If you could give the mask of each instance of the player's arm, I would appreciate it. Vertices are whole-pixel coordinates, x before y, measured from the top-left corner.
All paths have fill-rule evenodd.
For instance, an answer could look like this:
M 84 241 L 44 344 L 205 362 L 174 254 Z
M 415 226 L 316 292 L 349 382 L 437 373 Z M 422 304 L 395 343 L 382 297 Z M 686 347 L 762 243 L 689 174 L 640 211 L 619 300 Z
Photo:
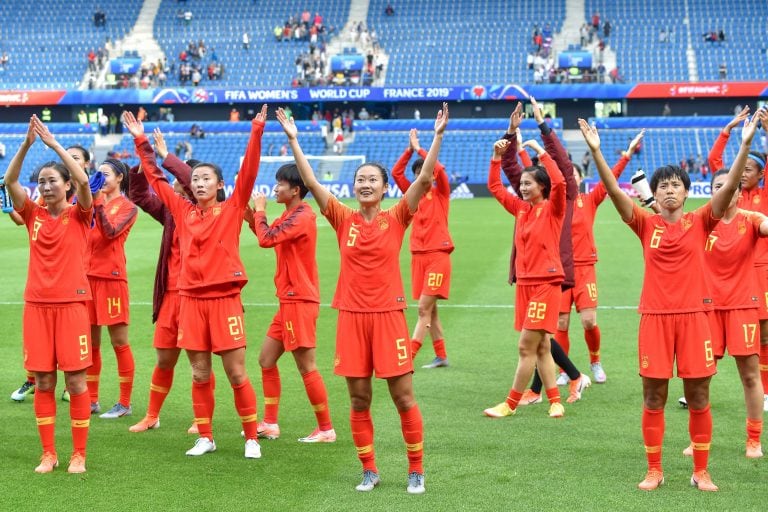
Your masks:
M 721 130 L 708 155 L 708 163 L 710 171 L 713 173 L 725 167 L 723 160 L 723 154 L 728 143 L 731 131 L 735 127 L 743 122 L 748 116 L 750 108 L 748 105 L 736 116 Z
M 254 199 L 253 216 L 253 224 L 252 229 L 257 237 L 260 247 L 265 248 L 270 248 L 290 240 L 298 238 L 306 233 L 306 227 L 305 216 L 301 215 L 298 208 L 294 209 L 292 214 L 275 227 L 271 227 L 267 221 L 266 212 L 267 197 L 261 193 L 255 193 L 253 197 Z
M 19 177 L 22 165 L 28 151 L 36 139 L 36 134 L 32 119 L 30 119 L 26 135 L 13 158 L 12 158 L 4 175 L 4 179 L 6 190 L 10 197 L 15 210 L 19 211 L 23 209 L 25 202 L 28 197 L 27 193 L 23 186 L 19 183 Z
M 535 98 L 531 96 L 530 99 L 534 116 L 541 133 L 541 135 L 546 151 L 555 162 L 563 177 L 565 182 L 566 198 L 573 201 L 578 196 L 578 187 L 575 180 L 573 166 L 566 150 L 557 136 L 545 120 Z
M 500 175 L 500 171 L 504 154 L 511 151 L 510 147 L 512 143 L 507 139 L 500 139 L 494 143 L 492 159 L 491 159 L 487 182 L 488 189 L 494 198 L 511 214 L 516 215 L 522 202 L 520 198 L 511 193 L 503 186 Z
M 733 196 L 737 191 L 744 169 L 745 164 L 750 150 L 752 141 L 755 135 L 758 122 L 756 114 L 751 119 L 747 117 L 744 121 L 744 125 L 742 129 L 742 139 L 739 151 L 726 176 L 725 184 L 712 196 L 712 216 L 716 219 L 722 218 Z
M 522 103 L 518 102 L 509 119 L 509 123 L 507 131 L 504 136 L 504 140 L 508 141 L 509 147 L 505 147 L 504 151 L 501 155 L 500 166 L 510 184 L 517 194 L 520 195 L 519 184 L 523 169 L 517 159 L 518 151 L 520 150 L 525 151 L 522 147 L 522 141 L 517 138 L 516 134 L 524 116 L 522 107 Z
M 75 188 L 78 203 L 83 210 L 90 210 L 93 200 L 88 175 L 74 159 L 56 139 L 45 124 L 34 115 L 32 117 L 32 124 L 38 137 L 50 148 L 54 150 L 70 173 L 71 180 Z
M 332 194 L 324 187 L 320 183 L 317 179 L 312 168 L 303 151 L 298 141 L 298 130 L 295 124 L 293 117 L 287 118 L 283 109 L 279 107 L 276 113 L 276 117 L 287 137 L 293 153 L 295 161 L 303 182 L 315 199 L 321 211 L 325 211 Z
M 155 144 L 155 150 L 157 154 L 162 160 L 161 166 L 172 174 L 179 182 L 188 198 L 195 198 L 191 188 L 191 167 L 172 153 L 168 151 L 164 136 L 159 128 L 155 128 L 153 132 L 153 140 Z
M 25 225 L 25 223 L 23 219 L 19 213 L 14 210 L 14 211 L 9 212 L 9 216 L 13 222 L 17 225 Z
M 164 220 L 163 213 L 165 207 L 158 197 L 149 191 L 149 185 L 146 177 L 142 170 L 140 165 L 131 169 L 127 196 L 131 201 L 156 220 L 162 224 Z
M 641 129 L 641 131 L 633 138 L 628 147 L 627 150 L 623 151 L 620 158 L 611 170 L 614 177 L 618 180 L 621 175 L 624 171 L 636 149 L 644 137 L 645 129 Z M 593 202 L 598 207 L 606 197 L 606 193 L 604 185 L 600 181 L 589 194 Z
M 544 148 L 539 145 L 537 141 L 533 140 L 524 142 L 524 146 L 529 147 L 535 151 L 540 161 L 543 165 L 550 179 L 551 184 L 551 188 L 549 196 L 549 201 L 552 206 L 552 212 L 555 217 L 564 217 L 566 208 L 566 180 L 561 170 L 554 160 L 547 152 Z
M 405 176 L 406 167 L 412 156 L 414 149 L 413 150 L 414 138 L 416 139 L 416 143 L 418 146 L 418 140 L 415 129 L 411 129 L 409 135 L 409 146 L 401 155 L 392 168 L 392 176 L 399 189 L 404 193 L 411 184 L 410 180 Z
M 251 123 L 251 132 L 244 159 L 236 181 L 232 197 L 242 209 L 246 207 L 250 197 L 257 177 L 260 163 L 262 137 L 266 122 L 267 116 L 267 105 L 263 104 L 259 113 L 254 118 Z
M 446 197 L 450 197 L 450 181 L 444 166 L 438 159 L 435 164 L 435 168 L 433 178 L 435 180 L 437 192 L 441 195 Z M 418 139 L 416 139 L 416 145 L 414 149 L 422 159 L 426 159 L 428 153 L 418 143 Z M 411 130 L 414 132 L 417 130 Z
M 184 200 L 176 194 L 172 187 L 168 182 L 160 168 L 157 166 L 155 153 L 144 131 L 143 123 L 137 120 L 132 112 L 125 111 L 122 117 L 126 128 L 134 138 L 134 142 L 141 164 L 141 168 L 146 177 L 149 184 L 163 203 L 173 212 L 175 207 L 179 206 Z
M 419 201 L 426 191 L 431 185 L 435 168 L 437 162 L 449 116 L 448 105 L 444 102 L 441 109 L 437 114 L 434 126 L 434 138 L 423 164 L 421 171 L 414 181 L 404 194 L 408 204 L 410 212 L 417 211 Z
M 517 150 L 518 157 L 523 167 L 524 168 L 533 166 L 533 161 L 523 146 L 523 142 L 521 130 L 518 127 L 515 131 L 515 139 L 517 143 L 518 151 Z
M 633 217 L 633 203 L 631 198 L 621 190 L 617 181 L 606 161 L 600 149 L 600 139 L 596 128 L 591 126 L 583 119 L 579 119 L 578 122 L 584 138 L 591 152 L 602 183 L 604 184 L 607 193 L 622 219 L 626 222 L 630 222 Z
M 118 237 L 124 233 L 132 227 L 136 220 L 138 212 L 136 205 L 127 202 L 122 205 L 112 220 L 110 220 L 105 211 L 103 202 L 99 200 L 94 205 L 94 216 L 96 224 L 106 239 L 113 239 Z

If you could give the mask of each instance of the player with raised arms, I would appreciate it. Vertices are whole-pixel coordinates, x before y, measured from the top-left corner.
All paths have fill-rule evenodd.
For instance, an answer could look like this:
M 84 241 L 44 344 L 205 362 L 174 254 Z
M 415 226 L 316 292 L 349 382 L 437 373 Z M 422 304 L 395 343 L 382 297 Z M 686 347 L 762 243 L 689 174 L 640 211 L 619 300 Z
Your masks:
M 689 213 L 683 210 L 691 182 L 688 174 L 676 166 L 662 166 L 655 171 L 650 182 L 651 190 L 661 210 L 660 214 L 650 213 L 634 203 L 620 188 L 600 150 L 600 137 L 596 129 L 580 118 L 580 129 L 591 151 L 602 182 L 621 218 L 640 237 L 645 263 L 643 286 L 638 310 L 641 315 L 638 337 L 638 359 L 643 387 L 642 431 L 648 466 L 644 480 L 637 485 L 640 490 L 652 491 L 664 483 L 662 464 L 662 445 L 665 427 L 664 409 L 667 399 L 669 381 L 676 363 L 678 376 L 683 379 L 684 393 L 689 405 L 689 429 L 693 450 L 693 472 L 690 483 L 703 491 L 718 491 L 707 470 L 712 432 L 712 419 L 709 400 L 709 384 L 716 370 L 713 341 L 708 315 L 713 308 L 709 283 L 701 276 L 705 274 L 705 246 L 712 231 L 723 216 L 733 195 L 737 191 L 743 168 L 732 168 L 722 186 L 709 203 Z M 745 123 L 743 138 L 751 141 L 756 125 L 754 121 Z
M 513 415 L 534 372 L 537 367 L 550 403 L 549 416 L 555 418 L 563 417 L 564 412 L 555 378 L 555 368 L 549 340 L 556 329 L 564 273 L 560 253 L 561 233 L 566 214 L 566 188 L 564 176 L 551 156 L 534 140 L 525 141 L 524 145 L 535 150 L 542 165 L 525 167 L 520 175 L 520 197 L 506 190 L 501 181 L 500 173 L 503 155 L 513 146 L 506 138 L 494 143 L 488 178 L 488 190 L 507 211 L 516 217 L 514 241 L 514 273 L 516 281 L 515 318 L 515 329 L 521 333 L 518 345 L 519 359 L 512 386 L 506 400 L 493 407 L 483 410 L 486 416 L 497 418 Z M 523 114 L 519 104 L 512 116 L 518 126 Z
M 297 130 L 292 119 L 288 119 L 280 108 L 276 114 L 287 135 L 303 181 L 314 197 L 321 211 L 336 232 L 341 258 L 339 278 L 332 306 L 338 310 L 335 362 L 335 373 L 346 378 L 351 404 L 350 419 L 353 441 L 363 468 L 363 480 L 355 489 L 363 492 L 373 490 L 380 482 L 373 441 L 373 424 L 370 412 L 372 396 L 372 375 L 386 380 L 391 397 L 399 413 L 409 463 L 407 492 L 413 494 L 425 493 L 423 462 L 423 420 L 413 393 L 412 375 L 413 369 L 409 334 L 404 312 L 406 305 L 400 271 L 399 256 L 405 231 L 418 207 L 419 201 L 432 185 L 432 177 L 448 119 L 448 108 L 445 102 L 436 119 L 434 140 L 419 175 L 396 205 L 383 211 L 381 205 L 388 181 L 387 171 L 378 163 L 363 163 L 355 172 L 353 190 L 360 208 L 354 209 L 340 203 L 317 179 L 305 158 L 297 139 Z
M 185 453 L 190 456 L 200 456 L 217 450 L 212 431 L 214 399 L 210 378 L 212 353 L 219 355 L 233 391 L 235 406 L 240 417 L 245 439 L 245 458 L 261 458 L 261 448 L 257 439 L 257 408 L 256 395 L 247 374 L 245 362 L 246 333 L 244 326 L 241 290 L 248 280 L 239 253 L 239 239 L 247 203 L 257 176 L 261 149 L 261 141 L 268 108 L 264 105 L 252 122 L 251 134 L 239 175 L 232 195 L 228 200 L 224 196 L 224 182 L 222 170 L 213 163 L 199 163 L 192 169 L 191 188 L 198 203 L 193 204 L 177 194 L 163 178 L 163 173 L 157 166 L 153 149 L 144 133 L 143 124 L 130 112 L 124 112 L 125 126 L 132 135 L 148 182 L 172 214 L 178 232 L 181 258 L 181 266 L 178 285 L 180 294 L 178 346 L 186 350 L 192 369 L 192 399 L 199 436 L 193 447 Z
M 438 160 L 435 165 L 432 188 L 421 198 L 418 210 L 414 216 L 410 237 L 412 298 L 418 301 L 418 318 L 411 340 L 412 353 L 415 358 L 427 333 L 431 335 L 435 358 L 422 368 L 433 368 L 448 367 L 448 362 L 442 325 L 438 313 L 438 299 L 449 299 L 451 272 L 451 263 L 450 256 L 454 247 L 448 228 L 448 216 L 451 188 L 445 168 Z M 427 152 L 420 146 L 417 129 L 411 129 L 409 133 L 409 145 L 392 169 L 392 176 L 399 189 L 405 194 L 412 182 L 405 176 L 405 169 L 414 152 L 420 156 L 411 167 L 415 179 L 422 169 Z
M 14 205 L 27 227 L 30 243 L 29 269 L 24 297 L 23 335 L 25 369 L 35 373 L 37 390 L 34 396 L 35 415 L 43 451 L 40 464 L 34 470 L 39 473 L 50 473 L 59 464 L 55 444 L 56 397 L 57 369 L 64 371 L 65 383 L 70 392 L 70 414 L 73 443 L 73 452 L 68 469 L 70 473 L 86 472 L 86 453 L 90 416 L 85 370 L 92 364 L 89 321 L 86 303 L 91 297 L 86 272 L 86 242 L 93 215 L 92 198 L 87 175 L 36 116 L 32 116 L 25 139 L 10 163 L 5 176 L 5 185 Z M 23 161 L 36 136 L 57 153 L 64 165 L 52 161 L 43 165 L 38 177 L 38 186 L 46 205 L 42 206 L 30 199 L 18 180 Z M 76 192 L 77 204 L 70 204 L 69 199 Z

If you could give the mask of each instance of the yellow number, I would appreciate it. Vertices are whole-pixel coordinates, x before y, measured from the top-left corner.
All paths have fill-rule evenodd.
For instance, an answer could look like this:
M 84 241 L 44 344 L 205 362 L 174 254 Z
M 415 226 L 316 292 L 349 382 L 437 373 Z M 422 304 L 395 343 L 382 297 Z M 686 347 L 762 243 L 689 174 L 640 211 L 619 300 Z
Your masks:
M 587 291 L 589 296 L 592 301 L 596 301 L 597 299 L 597 292 L 596 283 L 587 283 L 586 285 Z
M 650 242 L 649 247 L 652 248 L 658 248 L 661 241 L 661 237 L 665 229 L 658 227 L 654 229 Z
M 87 358 L 89 351 L 88 335 L 80 335 L 79 337 L 80 355 L 80 359 L 83 360 Z
M 714 356 L 712 347 L 711 342 L 711 340 L 705 340 L 704 344 L 705 352 L 705 357 L 707 364 L 707 366 L 714 361 Z
M 242 320 L 242 316 L 236 316 L 228 317 L 227 320 L 229 328 L 230 335 L 234 337 L 242 336 L 243 332 L 244 332 Z
M 744 331 L 745 343 L 747 348 L 754 346 L 757 329 L 757 324 L 743 324 L 742 326 Z
M 290 333 L 292 341 L 295 343 L 296 338 L 294 330 L 292 323 L 290 320 L 285 322 L 285 330 Z
M 537 320 L 543 320 L 545 317 L 547 306 L 547 304 L 543 302 L 530 302 L 527 312 L 527 317 Z
M 353 224 L 351 224 L 349 230 L 348 235 L 347 246 L 353 247 L 355 244 L 357 236 L 359 233 L 359 229 Z
M 765 303 L 767 310 L 768 308 L 768 292 L 766 292 L 765 295 Z
M 395 340 L 397 352 L 397 356 L 399 361 L 399 364 L 403 364 L 402 361 L 407 361 L 408 357 L 408 349 L 405 338 L 399 338 Z
M 444 276 L 443 273 L 434 273 L 432 272 L 428 274 L 428 286 L 434 288 L 439 288 L 442 284 Z
M 120 315 L 121 311 L 121 299 L 118 297 L 108 297 L 107 299 L 108 309 L 108 313 L 111 318 L 114 318 Z M 114 314 L 113 312 L 114 309 Z
M 36 217 L 33 226 L 33 231 L 31 240 L 36 242 L 38 235 L 39 229 L 43 226 L 43 222 Z
M 705 251 L 707 251 L 711 252 L 713 248 L 713 246 L 718 237 L 710 233 L 707 240 L 705 244 Z

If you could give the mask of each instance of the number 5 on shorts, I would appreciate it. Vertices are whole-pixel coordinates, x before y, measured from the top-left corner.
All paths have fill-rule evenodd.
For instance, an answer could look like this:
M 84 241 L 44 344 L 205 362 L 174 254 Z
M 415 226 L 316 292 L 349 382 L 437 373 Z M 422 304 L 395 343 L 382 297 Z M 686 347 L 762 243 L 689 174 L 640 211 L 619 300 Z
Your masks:
M 399 338 L 395 340 L 397 352 L 398 361 L 398 365 L 400 366 L 406 363 L 408 359 L 408 349 L 405 338 Z

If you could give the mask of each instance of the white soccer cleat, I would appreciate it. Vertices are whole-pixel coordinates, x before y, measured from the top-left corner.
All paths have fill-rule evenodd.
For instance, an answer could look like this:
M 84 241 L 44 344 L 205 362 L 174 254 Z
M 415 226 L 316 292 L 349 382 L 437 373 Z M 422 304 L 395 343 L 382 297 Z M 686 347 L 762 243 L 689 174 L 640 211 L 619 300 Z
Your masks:
M 567 385 L 570 381 L 569 377 L 568 376 L 565 372 L 561 372 L 556 381 L 556 385 L 559 386 L 563 386 Z
M 600 362 L 591 363 L 590 367 L 593 374 L 594 380 L 596 383 L 601 384 L 606 382 L 607 378 L 606 374 L 602 367 Z
M 245 458 L 252 459 L 257 459 L 261 458 L 261 447 L 257 440 L 253 439 L 250 439 L 245 442 L 245 447 L 244 454 Z
M 199 437 L 196 441 L 193 447 L 186 451 L 186 455 L 191 456 L 199 456 L 216 451 L 216 446 L 214 441 L 206 437 Z

